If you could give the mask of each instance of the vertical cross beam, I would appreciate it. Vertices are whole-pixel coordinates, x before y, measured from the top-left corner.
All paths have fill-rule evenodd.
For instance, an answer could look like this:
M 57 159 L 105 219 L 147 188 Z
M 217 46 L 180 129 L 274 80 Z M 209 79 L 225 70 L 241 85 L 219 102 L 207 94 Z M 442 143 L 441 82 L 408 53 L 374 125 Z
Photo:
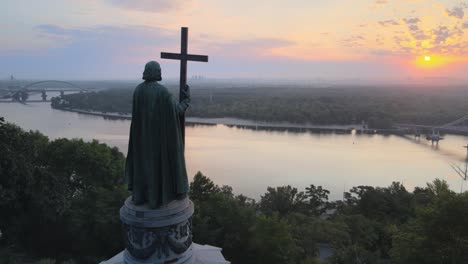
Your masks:
M 182 27 L 181 30 L 181 50 L 180 55 L 181 53 L 180 66 L 180 82 L 179 99 L 180 103 L 184 98 L 183 97 L 183 90 L 187 84 L 187 57 L 186 59 L 188 48 L 188 28 L 186 27 Z M 182 134 L 185 140 L 185 116 L 183 116 L 182 118 L 181 116 L 182 128 Z
M 196 55 L 188 54 L 188 27 L 181 27 L 181 50 L 179 54 L 173 53 L 161 52 L 161 59 L 167 59 L 180 60 L 180 82 L 179 101 L 181 102 L 185 99 L 183 90 L 187 84 L 187 62 L 190 61 L 208 62 L 208 56 L 202 55 Z M 183 138 L 183 142 L 185 142 L 185 115 L 180 116 L 180 125 Z

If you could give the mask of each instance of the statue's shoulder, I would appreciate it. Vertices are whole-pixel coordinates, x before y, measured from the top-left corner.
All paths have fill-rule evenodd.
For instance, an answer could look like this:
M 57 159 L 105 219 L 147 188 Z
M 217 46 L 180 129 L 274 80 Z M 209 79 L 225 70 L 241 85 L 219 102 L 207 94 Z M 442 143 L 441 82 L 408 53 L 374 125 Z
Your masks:
M 158 82 L 153 82 L 152 85 L 156 86 L 158 88 L 162 89 L 166 89 L 167 91 L 167 88 L 165 86 Z
M 149 82 L 143 81 L 145 82 L 142 82 L 136 86 L 135 91 L 136 91 L 147 88 L 165 89 L 168 90 L 165 87 L 157 82 Z
M 140 91 L 140 90 L 146 86 L 146 82 L 141 82 L 143 83 L 138 84 L 134 90 L 134 93 L 136 93 Z
M 170 95 L 170 93 L 166 86 L 163 85 L 157 82 L 154 83 L 156 89 L 159 89 L 161 95 Z
M 136 86 L 134 93 L 136 94 L 143 93 L 152 93 L 151 90 L 154 92 L 154 91 L 158 91 L 158 94 L 168 96 L 172 95 L 171 94 L 167 88 L 163 85 L 157 82 L 143 82 Z

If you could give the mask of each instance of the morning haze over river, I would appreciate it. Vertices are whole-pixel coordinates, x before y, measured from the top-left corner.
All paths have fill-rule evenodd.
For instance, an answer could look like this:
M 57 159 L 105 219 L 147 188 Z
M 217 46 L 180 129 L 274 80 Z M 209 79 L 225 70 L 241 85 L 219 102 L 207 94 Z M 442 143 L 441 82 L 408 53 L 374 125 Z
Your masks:
M 223 125 L 189 125 L 186 130 L 186 156 L 189 179 L 200 170 L 217 184 L 232 186 L 235 194 L 242 194 L 257 199 L 265 193 L 267 186 L 291 185 L 302 190 L 311 184 L 320 185 L 331 191 L 330 199 L 341 199 L 344 190 L 348 191 L 352 186 L 365 185 L 386 187 L 394 181 L 402 182 L 410 191 L 416 186 L 424 187 L 426 183 L 438 178 L 446 180 L 454 191 L 459 192 L 462 187 L 462 179 L 451 169 L 451 164 L 463 166 L 466 156 L 466 151 L 463 147 L 467 141 L 466 136 L 448 135 L 437 145 L 433 145 L 423 137 L 416 139 L 412 136 L 383 135 L 321 133 L 282 131 L 270 131 L 240 128 Z M 100 117 L 63 111 L 51 108 L 50 103 L 0 103 L 0 114 L 9 122 L 14 123 L 26 130 L 38 130 L 52 139 L 59 138 L 81 138 L 87 141 L 94 139 L 117 147 L 126 155 L 127 149 L 130 120 L 111 120 Z

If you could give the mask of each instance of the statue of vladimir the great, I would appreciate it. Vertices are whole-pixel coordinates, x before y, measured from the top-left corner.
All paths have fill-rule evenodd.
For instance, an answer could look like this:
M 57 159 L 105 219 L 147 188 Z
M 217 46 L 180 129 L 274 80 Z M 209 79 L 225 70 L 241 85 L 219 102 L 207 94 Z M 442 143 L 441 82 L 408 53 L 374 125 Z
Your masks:
M 132 117 L 129 142 L 125 170 L 125 175 L 129 190 L 132 191 L 132 200 L 134 204 L 139 205 L 147 203 L 150 208 L 154 209 L 165 205 L 174 200 L 186 197 L 188 190 L 188 182 L 184 154 L 184 143 L 181 129 L 180 116 L 184 114 L 189 105 L 190 99 L 189 87 L 187 85 L 183 91 L 184 97 L 178 104 L 166 87 L 157 82 L 162 81 L 160 65 L 156 61 L 151 61 L 146 64 L 143 76 L 144 81 L 136 87 L 133 97 Z

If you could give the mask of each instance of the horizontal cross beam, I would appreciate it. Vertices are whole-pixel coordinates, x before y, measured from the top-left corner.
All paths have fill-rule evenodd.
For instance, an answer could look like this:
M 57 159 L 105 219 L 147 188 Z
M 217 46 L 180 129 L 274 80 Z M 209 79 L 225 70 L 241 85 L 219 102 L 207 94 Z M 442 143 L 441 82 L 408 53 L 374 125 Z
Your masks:
M 208 62 L 208 56 L 202 55 L 182 54 L 177 53 L 173 53 L 161 52 L 161 58 L 166 59 L 180 60 L 193 61 Z

